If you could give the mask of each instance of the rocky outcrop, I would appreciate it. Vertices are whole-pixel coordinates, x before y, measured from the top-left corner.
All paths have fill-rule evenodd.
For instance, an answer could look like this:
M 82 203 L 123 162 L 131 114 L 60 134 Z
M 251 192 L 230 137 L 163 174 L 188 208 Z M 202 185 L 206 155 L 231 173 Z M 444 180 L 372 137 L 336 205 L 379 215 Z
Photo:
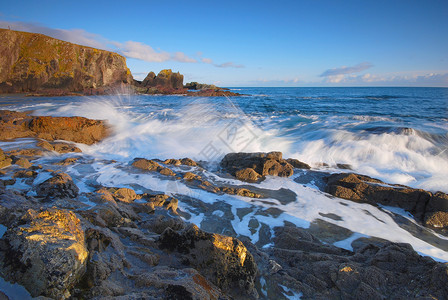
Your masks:
M 250 295 L 256 293 L 254 286 L 254 280 L 257 272 L 257 268 L 253 258 L 244 245 L 238 240 L 231 237 L 208 233 L 200 230 L 197 226 L 193 225 L 182 231 L 177 232 L 168 227 L 160 237 L 159 242 L 162 249 L 167 249 L 175 252 L 175 255 L 180 255 L 181 259 L 184 263 L 193 267 L 203 274 L 207 278 L 224 291 L 236 294 Z
M 17 93 L 56 90 L 61 90 L 65 92 L 72 92 L 77 91 L 82 92 L 102 88 L 112 87 L 122 84 L 131 84 L 133 79 L 131 74 L 126 65 L 126 59 L 121 55 L 111 52 L 78 45 L 63 41 L 39 34 L 0 29 L 0 93 Z
M 50 200 L 56 198 L 74 198 L 78 195 L 79 189 L 68 174 L 64 173 L 55 173 L 52 177 L 43 182 L 36 187 L 36 191 L 37 197 L 46 198 L 44 199 Z
M 84 273 L 88 254 L 83 231 L 79 220 L 73 212 L 57 209 L 39 211 L 29 210 L 16 225 L 8 229 L 0 244 L 1 275 L 7 280 L 19 283 L 25 287 L 33 297 L 45 296 L 57 299 L 65 299 L 70 297 L 70 292 Z
M 87 119 L 82 117 L 61 117 L 39 116 L 31 116 L 25 113 L 5 110 L 0 110 L 0 140 L 28 137 L 35 137 L 51 141 L 56 140 L 64 140 L 87 144 L 92 144 L 105 138 L 109 133 L 109 129 L 104 121 Z M 59 146 L 49 146 L 54 150 L 58 149 L 62 151 Z
M 261 288 L 267 299 L 279 298 L 279 294 L 298 297 L 306 299 L 429 299 L 444 299 L 448 294 L 446 265 L 436 262 L 430 258 L 420 256 L 407 244 L 401 244 L 373 238 L 361 238 L 352 243 L 353 251 L 343 250 L 332 245 L 324 244 L 305 229 L 287 225 L 283 227 L 275 227 L 274 245 L 264 253 L 249 244 L 245 243 L 252 253 L 264 279 Z
M 154 72 L 150 72 L 142 82 L 134 81 L 134 85 L 139 93 L 148 94 L 185 94 L 187 90 L 183 86 L 183 75 L 178 72 L 174 73 L 171 69 L 164 69 L 159 72 L 157 77 Z
M 380 204 L 382 205 L 399 207 L 413 214 L 416 219 L 430 227 L 448 229 L 448 195 L 440 192 L 433 193 L 420 189 L 416 189 L 401 185 L 392 184 L 388 184 L 376 179 L 367 176 L 351 173 L 344 173 L 340 174 L 334 174 L 328 177 L 326 191 L 334 196 L 358 202 L 365 202 L 374 205 Z
M 255 182 L 267 175 L 285 177 L 293 176 L 293 168 L 305 168 L 309 169 L 309 166 L 297 160 L 293 160 L 289 159 L 289 161 L 282 158 L 282 152 L 270 152 L 268 153 L 229 153 L 223 158 L 220 164 L 222 168 L 233 176 L 242 181 Z

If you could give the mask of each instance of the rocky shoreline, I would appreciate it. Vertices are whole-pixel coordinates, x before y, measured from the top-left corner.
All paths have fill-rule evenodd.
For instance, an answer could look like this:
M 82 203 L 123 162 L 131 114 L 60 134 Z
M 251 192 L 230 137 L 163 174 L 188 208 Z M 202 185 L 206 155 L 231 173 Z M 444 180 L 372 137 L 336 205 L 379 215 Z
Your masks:
M 121 299 L 292 299 L 297 296 L 303 299 L 374 299 L 397 298 L 445 299 L 448 294 L 447 265 L 415 253 L 410 245 L 395 243 L 375 238 L 358 238 L 351 243 L 352 251 L 340 248 L 326 242 L 319 230 L 305 229 L 288 222 L 274 228 L 274 232 L 264 232 L 264 246 L 257 246 L 246 236 L 238 236 L 223 224 L 210 222 L 207 227 L 209 232 L 185 221 L 188 213 L 178 207 L 179 201 L 203 207 L 213 217 L 214 207 L 193 198 L 162 194 L 155 191 L 97 185 L 94 192 L 82 192 L 65 170 L 75 163 L 90 165 L 90 161 L 79 157 L 62 158 L 50 166 L 33 163 L 38 157 L 82 151 L 71 142 L 91 144 L 103 140 L 111 131 L 104 122 L 77 117 L 37 117 L 18 112 L 0 111 L 1 141 L 27 137 L 36 139 L 36 146 L 24 149 L 14 148 L 0 152 L 0 223 L 8 229 L 0 240 L 0 274 L 5 280 L 23 285 L 33 297 L 42 296 L 57 299 L 98 299 L 114 297 Z M 416 221 L 445 235 L 447 226 L 447 195 L 388 184 L 359 174 L 342 173 L 323 176 L 323 189 L 336 197 L 377 205 L 381 204 L 403 208 L 414 215 Z M 217 185 L 200 176 L 201 163 L 188 158 L 163 160 L 136 157 L 128 166 L 130 172 L 138 174 L 156 174 L 174 182 L 181 182 L 192 188 L 218 194 L 227 194 L 253 198 L 267 198 L 266 190 L 245 186 Z M 298 160 L 283 158 L 280 152 L 265 153 L 229 153 L 221 162 L 221 173 L 245 182 L 262 182 L 266 176 L 290 177 L 297 170 L 311 168 Z M 336 234 L 344 234 L 345 229 L 320 220 L 319 226 L 329 228 Z M 28 185 L 28 190 L 13 188 L 18 180 Z M 265 210 L 265 214 L 279 214 L 274 210 Z

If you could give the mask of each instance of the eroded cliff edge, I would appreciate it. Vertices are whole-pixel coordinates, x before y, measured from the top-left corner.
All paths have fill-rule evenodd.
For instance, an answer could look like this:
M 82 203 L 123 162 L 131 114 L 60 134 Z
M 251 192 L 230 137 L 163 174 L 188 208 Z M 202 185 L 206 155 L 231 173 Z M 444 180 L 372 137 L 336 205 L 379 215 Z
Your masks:
M 115 87 L 122 84 L 131 84 L 133 80 L 131 73 L 127 67 L 125 57 L 116 53 L 75 44 L 52 38 L 41 34 L 22 32 L 5 29 L 0 29 L 0 86 L 0 93 L 17 93 L 36 92 L 48 90 L 60 90 L 66 92 L 78 92 L 87 93 L 91 90 Z

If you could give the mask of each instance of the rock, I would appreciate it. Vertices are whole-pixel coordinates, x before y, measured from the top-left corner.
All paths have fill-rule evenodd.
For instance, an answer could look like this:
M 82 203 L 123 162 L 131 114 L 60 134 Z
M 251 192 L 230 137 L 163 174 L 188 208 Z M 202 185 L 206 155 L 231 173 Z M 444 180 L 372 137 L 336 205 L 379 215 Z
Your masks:
M 282 158 L 282 152 L 272 152 L 268 153 L 229 153 L 223 158 L 220 164 L 222 168 L 228 171 L 231 175 L 236 176 L 238 171 L 238 176 L 243 180 L 254 181 L 253 179 L 263 176 L 270 175 L 275 176 L 288 177 L 293 174 L 293 166 L 283 159 Z
M 198 166 L 198 163 L 193 160 L 189 158 L 184 158 L 180 160 L 180 161 L 182 165 L 193 166 Z
M 380 204 L 388 206 L 393 206 L 402 208 L 412 213 L 417 220 L 431 226 L 439 228 L 448 228 L 448 221 L 445 216 L 448 211 L 448 195 L 440 192 L 435 194 L 421 189 L 415 189 L 401 185 L 388 184 L 376 179 L 367 176 L 351 173 L 344 173 L 340 174 L 332 174 L 326 178 L 327 182 L 326 191 L 331 194 L 337 197 L 360 202 L 366 202 L 375 205 Z
M 26 137 L 36 137 L 52 141 L 55 140 L 66 140 L 90 145 L 103 139 L 109 135 L 109 129 L 104 121 L 94 120 L 81 117 L 68 117 L 30 116 L 23 113 L 11 111 L 0 110 L 0 139 L 2 140 Z M 38 144 L 48 150 L 64 150 L 67 144 L 59 143 L 55 143 L 56 147 L 49 143 L 42 142 Z M 74 151 L 81 150 L 69 144 L 68 148 L 73 147 Z
M 255 171 L 254 169 L 250 168 L 245 168 L 235 172 L 235 177 L 240 180 L 250 182 L 257 182 L 262 176 Z
M 446 266 L 427 257 L 420 256 L 407 244 L 400 244 L 373 238 L 362 238 L 352 242 L 353 252 L 322 243 L 305 229 L 287 225 L 288 226 L 274 228 L 275 232 L 274 244 L 267 257 L 250 245 L 250 249 L 256 259 L 268 286 L 268 299 L 286 291 L 277 289 L 280 284 L 297 293 L 302 293 L 305 299 L 384 299 L 445 298 L 448 293 Z M 271 273 L 271 259 L 276 262 L 278 272 Z
M 78 153 L 83 152 L 79 148 L 72 144 L 60 142 L 56 142 L 50 143 L 44 140 L 37 143 L 37 146 L 41 147 L 49 151 L 55 151 L 59 153 L 65 153 L 76 152 Z
M 307 164 L 300 161 L 296 159 L 290 158 L 289 158 L 285 160 L 295 168 L 302 169 L 311 169 L 311 167 Z
M 37 196 L 50 200 L 56 198 L 63 198 L 67 197 L 70 198 L 74 198 L 78 195 L 79 189 L 75 184 L 72 179 L 68 174 L 64 173 L 54 173 L 52 177 L 43 182 L 36 187 L 36 192 Z
M 237 93 L 229 91 L 227 91 L 219 88 L 217 89 L 205 89 L 194 92 L 189 91 L 187 94 L 188 96 L 205 97 L 226 97 L 241 96 L 242 94 Z
M 150 72 L 143 81 L 139 84 L 141 92 L 149 94 L 169 94 L 184 93 L 187 91 L 183 87 L 183 76 L 179 72 L 173 73 L 171 69 L 166 69 L 160 71 L 156 77 L 154 72 Z
M 0 147 L 0 169 L 3 168 L 7 167 L 11 165 L 12 159 L 6 156 L 5 155 L 2 149 Z
M 136 198 L 137 200 L 137 195 L 134 190 L 127 188 L 119 188 L 114 192 L 114 196 L 116 200 L 117 199 L 122 202 L 128 203 L 132 203 Z
M 32 167 L 32 165 L 29 161 L 28 159 L 24 158 L 19 158 L 15 160 L 13 160 L 14 164 L 15 164 L 23 168 L 27 169 L 31 167 Z
M 170 169 L 165 167 L 160 166 L 157 162 L 153 160 L 149 160 L 142 158 L 137 158 L 132 162 L 132 166 L 133 166 L 140 169 L 150 171 L 154 171 L 166 176 L 173 176 L 177 175 Z
M 112 52 L 82 46 L 59 40 L 40 34 L 0 29 L 0 54 L 0 66 L 0 93 L 47 92 L 55 91 L 59 93 L 79 91 L 100 90 L 108 87 L 111 88 L 121 84 L 131 84 L 132 76 L 126 65 L 126 59 L 122 56 Z
M 1 274 L 7 280 L 19 283 L 25 287 L 33 297 L 44 296 L 52 298 L 65 299 L 70 297 L 72 288 L 84 273 L 88 254 L 84 239 L 84 232 L 81 227 L 80 221 L 73 212 L 56 209 L 51 209 L 38 212 L 30 209 L 22 218 L 18 225 L 8 229 L 1 241 L 2 245 L 0 253 L 2 261 L 1 268 Z
M 77 162 L 80 159 L 77 157 L 71 157 L 67 158 L 61 161 L 54 163 L 55 165 L 66 166 L 71 165 Z
M 234 295 L 252 295 L 257 292 L 254 289 L 254 280 L 257 272 L 257 268 L 252 256 L 241 242 L 234 238 L 217 234 L 213 234 L 200 230 L 196 225 L 192 225 L 181 232 L 177 232 L 168 227 L 159 238 L 160 248 L 179 253 L 182 257 L 184 262 L 196 269 L 205 277 L 224 291 Z

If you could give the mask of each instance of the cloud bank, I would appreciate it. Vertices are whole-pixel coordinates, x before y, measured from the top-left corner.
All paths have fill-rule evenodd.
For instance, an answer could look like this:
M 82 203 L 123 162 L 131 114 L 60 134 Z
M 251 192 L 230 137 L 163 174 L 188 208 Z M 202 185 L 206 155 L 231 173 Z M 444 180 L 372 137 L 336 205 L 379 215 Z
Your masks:
M 72 29 L 70 30 L 50 28 L 37 23 L 19 22 L 0 21 L 0 28 L 9 28 L 13 30 L 38 33 L 50 36 L 54 38 L 82 45 L 116 52 L 130 58 L 138 59 L 149 62 L 159 62 L 173 61 L 185 63 L 205 63 L 222 68 L 229 67 L 240 68 L 244 66 L 228 62 L 221 64 L 214 64 L 212 59 L 206 58 L 202 58 L 202 53 L 198 53 L 199 59 L 189 56 L 184 53 L 179 51 L 171 53 L 163 50 L 156 50 L 149 45 L 139 42 L 133 41 L 129 41 L 122 43 L 107 39 L 97 34 L 91 33 L 81 29 Z

